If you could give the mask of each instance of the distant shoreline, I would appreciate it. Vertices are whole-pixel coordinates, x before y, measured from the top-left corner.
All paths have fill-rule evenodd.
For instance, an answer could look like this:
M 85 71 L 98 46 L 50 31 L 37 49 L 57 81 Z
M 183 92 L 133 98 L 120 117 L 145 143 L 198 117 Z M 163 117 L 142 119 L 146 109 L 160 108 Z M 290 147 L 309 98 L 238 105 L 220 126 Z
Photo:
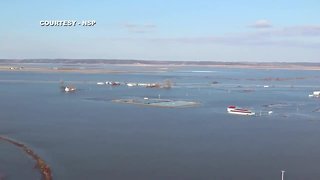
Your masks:
M 306 63 L 298 62 L 294 63 L 276 62 L 229 62 L 207 61 L 157 61 L 135 60 L 114 60 L 92 59 L 23 59 L 19 60 L 15 59 L 0 59 L 0 71 L 14 71 L 37 72 L 64 73 L 64 72 L 87 73 L 127 73 L 148 72 L 148 71 L 153 72 L 157 71 L 160 72 L 164 72 L 168 70 L 176 69 L 184 67 L 200 67 L 223 68 L 253 69 L 270 70 L 276 69 L 289 70 L 311 70 L 320 71 L 320 63 Z M 147 67 L 149 68 L 140 71 L 136 70 L 120 70 L 108 69 L 107 65 L 129 67 Z M 100 68 L 85 68 L 92 65 L 95 65 Z M 99 65 L 104 66 L 103 68 L 99 67 Z M 58 67 L 51 67 L 56 65 Z M 41 67 L 36 65 L 42 65 Z

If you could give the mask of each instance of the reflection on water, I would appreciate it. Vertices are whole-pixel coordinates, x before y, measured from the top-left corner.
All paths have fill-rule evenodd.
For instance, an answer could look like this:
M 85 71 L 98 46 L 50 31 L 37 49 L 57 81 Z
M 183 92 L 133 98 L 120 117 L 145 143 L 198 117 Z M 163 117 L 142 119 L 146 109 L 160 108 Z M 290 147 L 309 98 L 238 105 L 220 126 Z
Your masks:
M 60 74 L 50 73 L 0 72 L 0 134 L 6 135 L 25 143 L 41 156 L 51 166 L 54 179 L 198 179 L 276 179 L 280 177 L 280 171 L 285 169 L 287 179 L 320 179 L 320 174 L 318 170 L 320 146 L 318 142 L 320 135 L 319 112 L 314 111 L 320 108 L 320 100 L 307 97 L 312 92 L 319 89 L 320 79 L 313 78 L 319 72 L 313 71 L 258 70 L 198 68 L 193 69 L 189 67 L 161 73 L 109 74 L 84 74 L 68 73 Z M 31 160 L 18 151 L 6 144 L 0 143 L 1 152 L 0 172 L 13 179 L 35 179 L 38 175 Z M 156 108 L 113 103 L 112 100 L 116 99 L 138 97 L 158 98 L 160 93 L 162 99 L 180 99 L 201 102 L 199 107 L 174 109 L 166 108 Z M 121 87 L 98 86 L 94 83 L 102 81 L 137 82 L 161 82 L 167 78 L 175 82 L 173 89 L 153 89 L 119 86 Z M 226 114 L 226 108 L 230 105 L 237 105 L 258 110 L 273 110 L 273 115 L 258 117 L 245 117 Z M 59 88 L 60 80 L 76 85 L 79 91 L 73 94 L 62 93 Z M 259 79 L 270 78 L 283 78 L 287 81 L 274 81 L 252 80 L 251 78 Z M 25 173 L 15 173 L 18 169 L 23 169 Z M 297 74 L 301 77 L 311 77 L 296 80 Z

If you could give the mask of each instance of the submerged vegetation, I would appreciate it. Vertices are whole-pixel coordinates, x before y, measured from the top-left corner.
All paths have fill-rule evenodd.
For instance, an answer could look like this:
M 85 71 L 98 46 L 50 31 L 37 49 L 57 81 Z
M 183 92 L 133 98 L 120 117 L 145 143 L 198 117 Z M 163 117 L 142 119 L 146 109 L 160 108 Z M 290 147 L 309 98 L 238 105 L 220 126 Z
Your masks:
M 125 99 L 112 100 L 114 101 L 112 102 L 121 103 L 131 104 L 148 106 L 157 107 L 173 108 L 177 108 L 192 107 L 197 106 L 201 103 L 190 101 L 177 100 L 165 99 L 150 99 L 146 97 L 145 98 Z
M 43 159 L 39 156 L 30 148 L 24 144 L 10 138 L 2 136 L 0 136 L 0 140 L 3 141 L 7 142 L 22 150 L 23 151 L 30 157 L 36 161 L 36 166 L 39 170 L 44 180 L 52 180 L 52 175 L 50 167 L 46 163 Z M 0 178 L 1 180 L 1 175 Z

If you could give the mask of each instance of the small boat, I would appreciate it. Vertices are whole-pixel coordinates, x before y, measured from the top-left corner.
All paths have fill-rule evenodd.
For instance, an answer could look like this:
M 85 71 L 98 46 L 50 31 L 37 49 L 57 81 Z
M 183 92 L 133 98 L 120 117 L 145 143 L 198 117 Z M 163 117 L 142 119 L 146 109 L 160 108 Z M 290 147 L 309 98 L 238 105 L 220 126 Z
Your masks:
M 255 115 L 255 112 L 252 111 L 248 109 L 238 107 L 234 106 L 229 106 L 227 109 L 228 113 L 232 114 L 243 115 L 249 115 L 247 116 Z
M 77 89 L 74 87 L 70 87 L 66 86 L 64 89 L 65 92 L 73 92 Z
M 97 85 L 104 85 L 106 83 L 102 82 L 97 82 Z

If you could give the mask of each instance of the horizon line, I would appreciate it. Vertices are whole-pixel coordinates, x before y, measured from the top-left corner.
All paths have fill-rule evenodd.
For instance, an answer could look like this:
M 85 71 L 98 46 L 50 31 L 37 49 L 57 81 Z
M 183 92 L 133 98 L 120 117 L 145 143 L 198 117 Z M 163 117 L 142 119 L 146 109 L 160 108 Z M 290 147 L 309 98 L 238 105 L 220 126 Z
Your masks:
M 112 60 L 119 61 L 135 61 L 154 62 L 210 62 L 215 63 L 213 62 L 232 63 L 306 63 L 319 64 L 319 62 L 311 61 L 242 61 L 214 60 L 169 60 L 149 59 L 132 59 L 110 58 L 0 58 L 0 61 L 5 60 L 99 60 L 108 61 Z

